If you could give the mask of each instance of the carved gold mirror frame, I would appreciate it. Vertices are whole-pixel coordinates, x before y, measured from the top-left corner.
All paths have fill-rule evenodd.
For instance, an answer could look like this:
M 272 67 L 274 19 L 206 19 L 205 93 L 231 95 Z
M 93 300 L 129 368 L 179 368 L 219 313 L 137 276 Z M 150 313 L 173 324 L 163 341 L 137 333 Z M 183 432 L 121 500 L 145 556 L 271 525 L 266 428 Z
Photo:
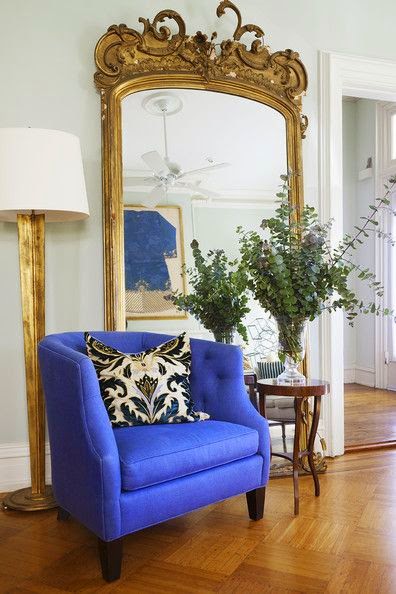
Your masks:
M 201 32 L 191 35 L 187 34 L 185 22 L 179 14 L 172 10 L 164 10 L 157 14 L 152 21 L 144 18 L 138 19 L 143 25 L 143 32 L 128 28 L 125 24 L 111 26 L 98 42 L 95 51 L 96 72 L 95 83 L 101 95 L 102 123 L 104 250 L 105 323 L 106 330 L 125 330 L 125 298 L 123 260 L 122 174 L 121 125 L 121 100 L 128 95 L 141 90 L 169 88 L 208 90 L 235 95 L 262 103 L 280 112 L 286 120 L 288 168 L 296 174 L 292 177 L 290 199 L 299 211 L 303 204 L 302 141 L 307 125 L 307 118 L 301 114 L 302 96 L 307 87 L 307 74 L 298 54 L 289 49 L 271 54 L 264 42 L 264 31 L 254 24 L 243 25 L 240 12 L 230 0 L 222 0 L 217 9 L 217 16 L 221 17 L 228 8 L 236 14 L 237 25 L 232 38 L 219 42 L 215 32 L 209 37 Z M 241 40 L 245 33 L 253 34 L 255 38 L 249 49 Z M 174 34 L 168 26 L 162 25 L 167 18 L 179 29 Z

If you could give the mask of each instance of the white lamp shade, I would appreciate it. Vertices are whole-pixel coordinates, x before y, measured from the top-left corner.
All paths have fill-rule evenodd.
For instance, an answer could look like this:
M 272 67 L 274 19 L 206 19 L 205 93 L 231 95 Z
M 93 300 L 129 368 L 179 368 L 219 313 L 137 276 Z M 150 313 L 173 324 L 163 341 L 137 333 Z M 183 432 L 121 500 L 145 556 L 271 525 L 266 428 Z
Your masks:
M 1 128 L 0 133 L 0 221 L 16 221 L 17 213 L 30 213 L 33 209 L 36 214 L 44 213 L 46 221 L 51 222 L 82 219 L 89 215 L 80 145 L 79 139 L 74 135 L 62 131 L 30 128 Z

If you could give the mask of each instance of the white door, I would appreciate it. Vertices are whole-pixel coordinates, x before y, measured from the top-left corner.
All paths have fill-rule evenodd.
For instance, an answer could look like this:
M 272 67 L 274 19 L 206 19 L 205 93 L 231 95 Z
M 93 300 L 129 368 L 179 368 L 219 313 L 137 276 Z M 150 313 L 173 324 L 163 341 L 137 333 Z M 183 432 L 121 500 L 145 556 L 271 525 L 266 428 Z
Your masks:
M 387 350 L 385 356 L 385 363 L 388 367 L 387 378 L 387 389 L 392 390 L 396 390 L 396 324 L 395 320 L 396 312 L 396 245 L 392 247 L 388 242 L 384 247 L 388 252 L 388 288 L 385 284 L 385 294 L 390 305 L 394 313 L 384 318 L 384 322 L 387 326 Z M 396 216 L 391 215 L 391 219 L 389 227 L 393 237 L 396 238 Z M 396 213 L 396 190 L 393 190 L 391 198 L 391 206 Z M 396 124 L 396 112 L 395 110 L 394 119 Z M 395 167 L 393 175 L 396 175 L 396 164 Z

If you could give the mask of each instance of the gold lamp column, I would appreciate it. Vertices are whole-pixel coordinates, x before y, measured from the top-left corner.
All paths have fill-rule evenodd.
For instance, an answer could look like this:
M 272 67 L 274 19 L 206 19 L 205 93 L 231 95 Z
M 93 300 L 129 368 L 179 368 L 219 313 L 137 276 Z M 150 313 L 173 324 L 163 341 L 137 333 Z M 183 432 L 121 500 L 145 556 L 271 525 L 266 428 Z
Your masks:
M 0 128 L 0 220 L 18 223 L 19 257 L 25 366 L 31 481 L 31 486 L 9 494 L 2 503 L 5 508 L 28 511 L 37 511 L 57 507 L 50 486 L 45 484 L 45 409 L 38 362 L 37 345 L 45 333 L 45 222 L 56 222 L 76 220 L 89 216 L 79 138 L 61 131 L 29 128 Z

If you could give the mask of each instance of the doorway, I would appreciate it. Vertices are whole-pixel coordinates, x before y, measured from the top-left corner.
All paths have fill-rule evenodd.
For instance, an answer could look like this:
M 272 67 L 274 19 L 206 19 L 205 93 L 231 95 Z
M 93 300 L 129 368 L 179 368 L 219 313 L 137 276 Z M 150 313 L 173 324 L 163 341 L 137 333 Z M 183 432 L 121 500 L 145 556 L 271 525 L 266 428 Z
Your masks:
M 396 441 L 396 392 L 390 390 L 396 389 L 396 359 L 393 344 L 396 334 L 396 327 L 393 315 L 384 316 L 366 315 L 359 315 L 352 327 L 344 317 L 344 419 L 345 450 L 355 449 L 372 445 Z M 375 198 L 385 195 L 388 178 L 396 174 L 396 103 L 387 103 L 359 97 L 343 96 L 343 233 L 354 234 L 355 226 L 360 224 L 362 219 L 370 214 L 370 208 L 375 202 Z M 350 286 L 360 300 L 366 303 L 374 302 L 383 309 L 392 307 L 394 300 L 395 250 L 390 240 L 379 238 L 377 233 L 371 231 L 364 241 L 350 256 L 361 270 L 368 269 L 374 273 L 383 286 L 383 296 L 377 296 L 367 283 L 361 282 L 356 275 L 351 278 Z M 382 209 L 377 229 L 384 233 L 395 232 L 394 217 L 390 210 Z M 393 196 L 389 195 L 391 208 Z
M 392 61 L 330 52 L 320 52 L 320 111 L 319 116 L 320 126 L 319 141 L 320 153 L 319 203 L 322 220 L 334 219 L 330 240 L 336 246 L 343 237 L 343 159 L 342 150 L 343 128 L 343 96 L 387 102 L 396 102 L 396 62 Z M 343 348 L 344 322 L 342 311 L 333 314 L 321 316 L 320 325 L 320 339 L 321 375 L 331 382 L 331 397 L 325 400 L 323 415 L 324 432 L 328 447 L 327 452 L 331 457 L 344 454 L 344 357 Z M 382 329 L 375 332 L 374 341 L 381 340 Z M 376 251 L 375 258 L 380 258 L 380 254 Z

